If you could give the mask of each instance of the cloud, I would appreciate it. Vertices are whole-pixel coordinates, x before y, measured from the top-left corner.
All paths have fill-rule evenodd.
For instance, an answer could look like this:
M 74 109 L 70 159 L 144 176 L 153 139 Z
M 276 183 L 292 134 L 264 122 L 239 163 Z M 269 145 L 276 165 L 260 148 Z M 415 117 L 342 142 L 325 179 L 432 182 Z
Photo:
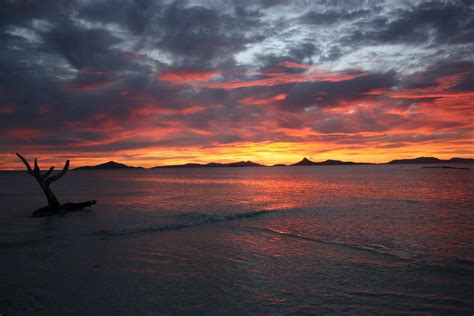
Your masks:
M 256 73 L 259 78 L 258 79 L 225 81 L 219 82 L 211 82 L 204 85 L 204 87 L 222 89 L 236 89 L 250 87 L 270 87 L 295 83 L 314 82 L 341 82 L 350 80 L 367 75 L 368 74 L 357 69 L 349 70 L 341 72 L 333 72 L 322 69 L 308 67 L 309 72 L 291 73 L 279 71 Z M 300 68 L 306 66 L 289 62 L 281 64 L 279 66 L 291 66 L 287 68 Z
M 390 12 L 392 14 L 380 15 L 361 21 L 358 29 L 355 29 L 349 39 L 355 41 L 370 43 L 378 42 L 383 43 L 395 43 L 424 44 L 431 40 L 436 42 L 431 45 L 450 43 L 452 44 L 459 43 L 471 43 L 474 35 L 474 21 L 473 17 L 474 9 L 468 1 L 460 1 L 456 2 L 446 1 L 422 1 L 422 2 L 397 9 Z
M 302 23 L 312 24 L 317 25 L 323 25 L 321 24 L 330 25 L 338 22 L 352 20 L 356 19 L 370 15 L 371 11 L 363 9 L 358 10 L 350 11 L 340 10 L 342 11 L 332 10 L 328 10 L 321 12 L 310 11 L 303 15 L 300 19 Z
M 71 155 L 84 161 L 98 151 L 105 156 L 124 157 L 146 163 L 144 156 L 189 157 L 205 159 L 247 156 L 270 160 L 270 152 L 290 159 L 283 149 L 294 153 L 318 148 L 320 155 L 357 153 L 368 160 L 379 157 L 378 147 L 409 153 L 419 152 L 469 155 L 472 127 L 474 74 L 473 67 L 474 8 L 469 1 L 310 1 L 236 1 L 225 3 L 210 1 L 78 1 L 10 1 L 0 5 L 0 108 L 0 158 L 2 166 L 14 166 L 16 161 L 8 154 L 17 150 L 60 157 Z
M 213 71 L 200 71 L 202 72 L 196 71 L 168 71 L 160 74 L 156 77 L 160 80 L 175 82 L 184 84 L 185 83 L 193 82 L 198 81 L 207 81 L 211 79 L 217 75 L 217 72 Z

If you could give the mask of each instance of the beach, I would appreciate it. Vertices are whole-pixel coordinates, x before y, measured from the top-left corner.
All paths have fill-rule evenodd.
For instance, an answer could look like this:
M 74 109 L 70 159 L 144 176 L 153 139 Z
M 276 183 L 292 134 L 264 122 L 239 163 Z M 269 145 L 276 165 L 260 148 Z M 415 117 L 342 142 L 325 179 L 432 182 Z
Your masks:
M 471 314 L 474 309 L 474 175 L 473 170 L 423 169 L 421 165 L 363 165 L 355 166 L 264 167 L 138 170 L 72 171 L 53 187 L 61 202 L 95 199 L 99 202 L 91 210 L 44 218 L 28 217 L 37 208 L 46 204 L 35 181 L 25 172 L 0 172 L 1 225 L 0 238 L 1 269 L 0 298 L 0 315 L 68 315 L 91 314 L 111 315 L 196 314 L 274 314 L 305 313 L 328 314 L 442 313 Z

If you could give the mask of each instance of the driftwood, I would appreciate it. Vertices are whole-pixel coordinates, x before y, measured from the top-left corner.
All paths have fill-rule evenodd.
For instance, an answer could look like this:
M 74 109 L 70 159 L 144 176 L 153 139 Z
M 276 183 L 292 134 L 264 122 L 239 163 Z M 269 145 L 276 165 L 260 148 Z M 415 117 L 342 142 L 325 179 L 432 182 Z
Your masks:
M 16 154 L 22 161 L 25 165 L 28 173 L 36 179 L 47 199 L 48 205 L 40 208 L 33 212 L 32 216 L 37 217 L 61 214 L 68 212 L 82 210 L 82 209 L 96 204 L 96 200 L 87 201 L 79 203 L 67 203 L 61 204 L 53 192 L 50 187 L 51 184 L 59 179 L 66 174 L 69 169 L 69 160 L 67 160 L 63 169 L 59 172 L 53 175 L 54 167 L 50 167 L 48 171 L 42 174 L 40 168 L 39 168 L 37 159 L 34 160 L 34 166 L 33 170 L 26 159 L 18 153 Z

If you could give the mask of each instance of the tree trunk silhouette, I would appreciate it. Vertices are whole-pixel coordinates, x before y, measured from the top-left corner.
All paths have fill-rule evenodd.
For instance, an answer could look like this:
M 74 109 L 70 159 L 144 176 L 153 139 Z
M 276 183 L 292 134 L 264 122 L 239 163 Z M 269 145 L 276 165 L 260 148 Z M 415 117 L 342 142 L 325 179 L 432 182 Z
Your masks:
M 63 169 L 59 172 L 53 175 L 54 167 L 50 167 L 48 171 L 42 174 L 36 158 L 34 161 L 34 166 L 33 170 L 26 159 L 18 153 L 16 154 L 22 161 L 24 163 L 28 173 L 36 179 L 47 199 L 49 205 L 38 209 L 31 215 L 34 217 L 38 217 L 59 214 L 72 211 L 81 210 L 86 207 L 89 207 L 96 204 L 96 200 L 87 201 L 79 203 L 70 203 L 61 204 L 50 187 L 51 184 L 59 179 L 66 174 L 69 169 L 69 160 L 67 160 Z

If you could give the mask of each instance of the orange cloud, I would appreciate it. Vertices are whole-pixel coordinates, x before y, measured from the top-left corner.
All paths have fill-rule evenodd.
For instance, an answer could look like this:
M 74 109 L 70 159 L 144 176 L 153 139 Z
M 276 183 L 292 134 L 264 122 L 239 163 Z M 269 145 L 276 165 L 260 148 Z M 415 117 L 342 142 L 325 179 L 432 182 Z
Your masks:
M 289 112 L 278 104 L 289 96 L 276 90 L 272 94 L 269 89 L 251 89 L 251 96 L 245 90 L 240 97 L 238 91 L 228 92 L 230 96 L 222 106 L 205 95 L 191 99 L 188 94 L 177 93 L 168 99 L 157 99 L 152 95 L 122 86 L 120 100 L 129 104 L 126 108 L 115 104 L 101 104 L 101 112 L 84 117 L 64 121 L 53 131 L 40 131 L 33 128 L 10 129 L 4 134 L 16 150 L 38 157 L 51 157 L 48 162 L 62 164 L 65 156 L 72 158 L 75 166 L 94 164 L 114 159 L 131 165 L 150 166 L 196 162 L 252 160 L 263 164 L 292 163 L 307 155 L 315 160 L 332 159 L 383 162 L 393 159 L 432 155 L 443 158 L 472 156 L 474 146 L 472 137 L 474 108 L 473 93 L 454 90 L 465 77 L 463 73 L 438 78 L 434 87 L 415 89 L 381 89 L 347 98 L 336 98 L 333 103 L 318 104 L 318 98 L 332 98 L 331 91 L 314 91 L 315 105 Z M 297 73 L 276 71 L 247 74 L 240 80 L 209 82 L 218 72 L 170 72 L 161 74 L 165 81 L 219 89 L 237 89 L 243 87 L 264 87 L 296 82 L 343 81 L 366 75 L 360 70 L 333 72 L 306 65 L 283 61 L 279 67 L 296 69 Z M 15 156 L 0 153 L 0 168 L 22 168 Z M 34 113 L 40 118 L 52 108 L 37 103 Z M 14 108 L 2 106 L 0 114 L 10 113 Z M 54 133 L 61 134 L 61 128 L 69 132 L 56 139 Z M 48 136 L 44 143 L 37 137 Z M 287 94 L 298 93 L 290 89 Z
M 246 105 L 270 105 L 276 102 L 285 100 L 287 96 L 287 94 L 281 93 L 283 94 L 278 94 L 272 97 L 267 98 L 263 98 L 249 97 L 239 100 L 239 104 Z
M 260 87 L 264 86 L 269 87 L 293 83 L 314 82 L 340 82 L 350 80 L 367 75 L 367 73 L 358 71 L 333 72 L 321 70 L 315 70 L 308 73 L 297 73 L 275 72 L 266 72 L 261 74 L 264 78 L 260 79 L 245 81 L 240 80 L 219 82 L 212 82 L 201 85 L 208 88 L 215 88 L 228 90 L 249 87 Z
M 449 91 L 449 89 L 457 85 L 467 73 L 460 73 L 441 77 L 436 79 L 437 85 L 433 87 L 417 89 L 402 89 L 397 91 L 389 90 L 373 90 L 364 94 L 373 96 L 380 95 L 393 99 L 414 99 L 437 98 L 467 98 L 471 100 L 471 103 L 474 96 L 474 92 L 467 92 Z
M 205 71 L 201 72 L 191 71 L 170 71 L 164 72 L 156 76 L 157 79 L 171 82 L 179 84 L 191 84 L 206 88 L 225 89 L 229 90 L 247 87 L 259 87 L 264 86 L 268 87 L 292 83 L 311 82 L 340 82 L 350 80 L 367 75 L 367 72 L 364 72 L 359 69 L 352 69 L 345 71 L 337 72 L 333 72 L 314 66 L 286 61 L 279 63 L 281 67 L 293 69 L 306 69 L 306 72 L 292 73 L 278 71 L 270 72 L 265 72 L 245 73 L 246 76 L 260 76 L 264 78 L 249 80 L 244 80 L 222 81 L 210 82 L 208 81 L 218 75 L 218 71 Z
M 161 107 L 151 104 L 145 104 L 145 105 L 137 107 L 133 110 L 132 115 L 143 117 L 148 117 L 154 115 L 160 114 L 165 115 L 169 114 L 171 115 L 175 114 L 182 115 L 194 113 L 202 111 L 209 108 L 210 106 L 197 105 L 193 105 L 182 108 L 165 108 Z
M 304 69 L 308 69 L 312 67 L 312 66 L 305 64 L 301 64 L 289 61 L 282 61 L 284 62 L 280 62 L 278 65 L 282 67 L 289 68 Z
M 207 81 L 211 79 L 219 73 L 212 71 L 205 71 L 201 72 L 193 71 L 168 71 L 162 73 L 157 76 L 157 79 L 167 81 L 178 83 L 183 83 L 191 81 Z

